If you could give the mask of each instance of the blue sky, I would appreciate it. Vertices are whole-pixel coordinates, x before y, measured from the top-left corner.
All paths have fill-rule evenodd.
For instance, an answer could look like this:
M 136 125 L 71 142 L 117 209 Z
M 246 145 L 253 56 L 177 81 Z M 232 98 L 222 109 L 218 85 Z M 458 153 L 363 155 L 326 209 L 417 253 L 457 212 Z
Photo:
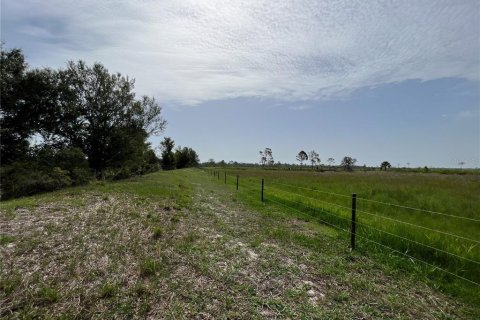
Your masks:
M 386 159 L 394 165 L 454 167 L 462 160 L 469 167 L 480 167 L 480 2 L 476 1 L 197 1 L 65 1 L 2 0 L 1 5 L 1 38 L 8 47 L 23 48 L 31 67 L 63 67 L 68 60 L 100 61 L 112 72 L 120 72 L 136 79 L 136 93 L 154 96 L 164 107 L 164 114 L 169 123 L 165 135 L 170 136 L 180 145 L 195 148 L 204 162 L 209 159 L 246 162 L 258 161 L 258 150 L 271 146 L 276 161 L 293 163 L 299 150 L 317 150 L 323 163 L 331 156 L 339 162 L 345 154 L 357 158 L 359 164 L 376 165 Z M 152 137 L 152 144 L 156 146 L 163 137 Z

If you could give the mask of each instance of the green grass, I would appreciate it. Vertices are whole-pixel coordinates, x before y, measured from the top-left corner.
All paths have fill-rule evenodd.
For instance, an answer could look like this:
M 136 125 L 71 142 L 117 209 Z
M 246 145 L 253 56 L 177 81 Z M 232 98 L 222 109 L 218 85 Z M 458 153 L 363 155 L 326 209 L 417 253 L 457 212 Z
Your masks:
M 480 220 L 480 177 L 476 175 L 452 175 L 388 172 L 325 172 L 249 169 L 238 170 L 227 170 L 227 184 L 235 189 L 237 175 L 239 176 L 240 196 L 243 201 L 258 209 L 261 189 L 261 179 L 264 178 L 264 205 L 286 208 L 289 214 L 299 215 L 308 220 L 313 220 L 349 231 L 351 224 L 351 193 L 357 193 L 357 250 L 362 252 L 377 251 L 389 251 L 383 245 L 449 271 L 445 272 L 424 264 L 422 270 L 433 284 L 449 292 L 480 303 L 477 286 L 448 273 L 449 272 L 480 284 L 480 221 L 473 221 L 468 219 Z M 208 174 L 213 170 L 220 171 L 221 179 L 210 176 L 215 182 L 224 183 L 224 170 L 217 168 L 208 168 Z M 385 204 L 386 203 L 442 213 L 447 215 L 414 210 Z M 345 240 L 349 241 L 350 235 L 345 231 Z
M 104 319 L 133 318 L 245 318 L 337 319 L 366 318 L 370 319 L 445 318 L 477 319 L 480 314 L 479 304 L 453 295 L 454 291 L 440 290 L 443 286 L 430 270 L 384 251 L 368 247 L 359 240 L 359 250 L 351 252 L 348 247 L 348 234 L 320 223 L 316 214 L 307 211 L 307 205 L 293 210 L 274 203 L 267 179 L 266 202 L 260 203 L 258 191 L 246 192 L 242 179 L 240 192 L 236 192 L 231 176 L 227 186 L 200 170 L 191 169 L 156 173 L 123 181 L 99 183 L 0 203 L 0 227 L 3 239 L 0 248 L 0 317 L 8 319 L 29 318 L 100 318 Z M 288 203 L 287 193 L 277 192 L 277 200 Z M 252 176 L 252 188 L 257 181 L 258 176 Z
M 102 298 L 108 298 L 112 297 L 116 295 L 119 289 L 117 284 L 113 282 L 106 282 L 100 287 L 99 292 L 99 297 Z

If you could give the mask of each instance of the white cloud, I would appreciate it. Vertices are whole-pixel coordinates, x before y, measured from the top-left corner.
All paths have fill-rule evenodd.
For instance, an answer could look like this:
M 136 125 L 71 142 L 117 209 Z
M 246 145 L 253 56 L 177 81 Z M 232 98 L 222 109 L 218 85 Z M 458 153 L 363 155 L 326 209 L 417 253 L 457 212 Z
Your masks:
M 90 62 L 101 61 L 112 71 L 118 71 L 136 78 L 138 92 L 155 95 L 163 102 L 191 105 L 214 99 L 242 97 L 269 97 L 286 101 L 326 99 L 345 95 L 359 88 L 413 79 L 428 80 L 449 77 L 458 77 L 473 80 L 480 80 L 480 3 L 476 1 L 395 1 L 388 3 L 381 1 L 229 1 L 160 1 L 26 1 L 4 0 L 2 4 L 2 40 L 25 47 L 33 66 L 62 66 L 68 59 L 84 59 Z
M 307 110 L 312 108 L 312 106 L 310 105 L 302 104 L 304 105 L 299 105 L 289 106 L 288 108 L 289 110 L 298 111 L 302 111 Z
M 458 113 L 457 116 L 460 118 L 475 118 L 479 116 L 479 110 L 477 109 L 476 111 L 470 110 L 464 110 Z

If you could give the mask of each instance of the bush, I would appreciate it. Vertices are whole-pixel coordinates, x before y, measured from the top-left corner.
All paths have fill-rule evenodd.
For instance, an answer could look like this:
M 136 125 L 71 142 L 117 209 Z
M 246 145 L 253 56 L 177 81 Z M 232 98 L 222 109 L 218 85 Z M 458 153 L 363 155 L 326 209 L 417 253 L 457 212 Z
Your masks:
M 1 171 L 1 197 L 3 200 L 16 197 L 31 195 L 42 192 L 51 191 L 70 186 L 72 185 L 72 180 L 69 176 L 67 171 L 58 167 L 48 168 L 38 168 L 35 163 L 27 162 L 17 163 L 10 166 L 3 167 Z
M 79 148 L 55 149 L 47 146 L 33 151 L 29 160 L 13 163 L 7 166 L 2 166 L 1 173 L 1 199 L 6 199 L 31 195 L 38 193 L 56 190 L 74 185 L 82 185 L 88 183 L 93 177 L 84 153 Z
M 72 184 L 75 186 L 82 185 L 86 184 L 93 179 L 93 175 L 90 169 L 88 168 L 73 168 L 71 172 L 70 171 L 70 176 L 72 180 Z

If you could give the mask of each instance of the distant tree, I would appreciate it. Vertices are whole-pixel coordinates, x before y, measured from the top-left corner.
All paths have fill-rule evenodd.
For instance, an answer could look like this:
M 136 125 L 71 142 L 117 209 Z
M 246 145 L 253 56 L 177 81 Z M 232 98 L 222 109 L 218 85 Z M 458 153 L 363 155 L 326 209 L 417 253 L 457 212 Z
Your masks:
M 175 151 L 174 157 L 175 159 L 175 169 L 179 169 L 198 166 L 199 160 L 197 153 L 191 148 L 183 147 L 183 148 L 179 146 Z
M 463 168 L 463 167 L 465 164 L 465 162 L 463 161 L 461 161 L 457 164 L 459 165 L 462 170 Z
M 161 146 L 162 154 L 161 152 L 162 162 L 162 169 L 165 170 L 171 170 L 175 168 L 175 157 L 173 151 L 174 146 L 175 144 L 173 140 L 169 137 L 165 137 L 163 141 L 161 142 Z
M 300 165 L 303 165 L 303 162 L 307 160 L 308 160 L 308 156 L 306 152 L 302 150 L 297 154 L 296 159 L 296 160 L 300 162 Z
M 212 158 L 210 158 L 207 163 L 208 163 L 209 166 L 214 166 L 215 164 L 215 160 Z
M 313 169 L 314 166 L 319 164 L 320 162 L 319 154 L 317 153 L 313 150 L 312 150 L 308 153 L 308 157 L 311 163 Z
M 260 159 L 259 161 L 260 165 L 264 166 L 266 162 L 266 158 L 263 152 L 264 151 L 259 151 Z
M 224 167 L 222 166 L 226 166 L 226 162 L 223 160 L 222 160 L 218 162 L 218 165 Z
M 259 151 L 260 157 L 260 163 L 262 166 L 267 165 L 273 165 L 274 163 L 273 155 L 272 152 L 271 148 L 265 148 L 265 150 L 263 151 Z
M 389 168 L 391 168 L 391 164 L 387 161 L 383 161 L 380 166 L 380 170 L 385 170 L 385 171 Z
M 341 165 L 344 169 L 346 171 L 352 171 L 355 163 L 356 163 L 357 160 L 349 156 L 345 156 L 342 160 Z

